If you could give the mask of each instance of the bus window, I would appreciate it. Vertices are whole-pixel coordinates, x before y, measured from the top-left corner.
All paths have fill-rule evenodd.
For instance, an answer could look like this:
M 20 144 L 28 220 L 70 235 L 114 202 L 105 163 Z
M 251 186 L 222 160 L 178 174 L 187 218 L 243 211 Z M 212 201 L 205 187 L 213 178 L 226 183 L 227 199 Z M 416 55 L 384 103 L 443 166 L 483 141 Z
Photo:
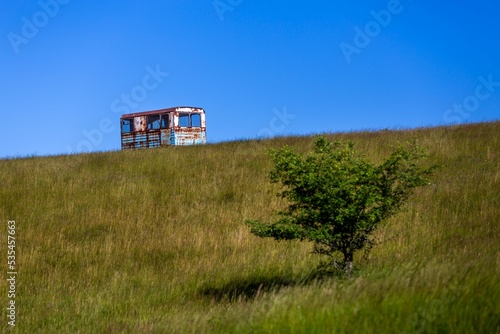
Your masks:
M 160 129 L 160 116 L 158 115 L 151 115 L 147 117 L 147 129 L 150 130 L 155 130 Z
M 167 114 L 163 114 L 165 115 L 161 115 L 161 119 L 160 126 L 161 129 L 165 129 L 169 128 L 169 115 Z
M 191 126 L 194 127 L 201 127 L 201 118 L 200 114 L 191 114 Z
M 188 113 L 180 113 L 179 116 L 179 126 L 182 127 L 188 127 L 190 126 L 189 115 Z
M 129 119 L 123 119 L 122 122 L 122 132 L 125 133 L 129 133 L 133 131 L 133 119 L 131 118 Z

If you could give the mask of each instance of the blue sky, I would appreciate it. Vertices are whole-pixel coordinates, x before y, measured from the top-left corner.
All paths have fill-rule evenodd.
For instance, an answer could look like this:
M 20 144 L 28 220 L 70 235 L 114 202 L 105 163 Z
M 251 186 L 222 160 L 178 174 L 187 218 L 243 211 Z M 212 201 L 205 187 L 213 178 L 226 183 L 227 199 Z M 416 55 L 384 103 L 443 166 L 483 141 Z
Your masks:
M 356 2 L 352 1 L 299 1 L 221 0 L 137 1 L 25 0 L 21 1 L 3 1 L 0 5 L 0 112 L 2 123 L 0 134 L 0 157 L 61 154 L 92 151 L 116 150 L 120 148 L 119 118 L 121 113 L 143 111 L 181 105 L 204 107 L 207 113 L 207 135 L 210 142 L 265 136 L 391 128 L 404 128 L 496 120 L 500 117 L 500 3 L 496 1 L 457 1 L 393 0 Z

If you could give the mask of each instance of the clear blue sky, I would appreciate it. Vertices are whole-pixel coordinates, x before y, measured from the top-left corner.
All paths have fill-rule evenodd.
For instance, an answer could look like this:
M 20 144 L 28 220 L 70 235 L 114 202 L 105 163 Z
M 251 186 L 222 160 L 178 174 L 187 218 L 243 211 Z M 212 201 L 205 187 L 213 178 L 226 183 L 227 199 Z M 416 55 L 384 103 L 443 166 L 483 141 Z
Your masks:
M 387 128 L 403 128 L 495 120 L 500 118 L 500 3 L 496 0 L 474 1 L 387 0 L 359 1 L 304 1 L 214 0 L 142 1 L 21 0 L 0 2 L 0 112 L 1 118 L 0 157 L 58 154 L 73 152 L 116 150 L 120 148 L 119 118 L 122 112 L 134 112 L 183 105 L 204 107 L 207 113 L 208 142 L 213 142 L 272 135 L 301 134 Z

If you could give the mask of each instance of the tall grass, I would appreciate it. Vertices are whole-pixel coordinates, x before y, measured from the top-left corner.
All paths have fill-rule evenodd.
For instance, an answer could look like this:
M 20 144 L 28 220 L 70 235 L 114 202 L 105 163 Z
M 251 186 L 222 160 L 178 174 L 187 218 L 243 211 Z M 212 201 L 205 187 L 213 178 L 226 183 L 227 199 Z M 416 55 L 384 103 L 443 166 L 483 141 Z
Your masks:
M 272 164 L 266 153 L 268 149 L 291 145 L 304 152 L 312 148 L 313 139 L 309 137 L 286 137 L 269 140 L 233 142 L 203 146 L 0 160 L 0 216 L 4 237 L 0 247 L 6 273 L 7 220 L 16 220 L 18 276 L 16 300 L 18 311 L 15 333 L 117 333 L 252 332 L 314 333 L 447 332 L 470 333 L 500 332 L 500 141 L 500 122 L 459 126 L 397 131 L 364 132 L 328 135 L 331 140 L 342 139 L 350 140 L 373 161 L 381 161 L 397 141 L 417 140 L 429 150 L 432 162 L 442 165 L 430 185 L 416 191 L 403 212 L 394 217 L 377 232 L 378 244 L 367 259 L 359 255 L 357 275 L 350 279 L 307 280 L 319 259 L 310 254 L 311 244 L 296 242 L 278 242 L 253 237 L 243 222 L 248 218 L 267 220 L 284 204 L 275 196 L 278 189 L 267 181 Z M 7 329 L 7 284 L 3 278 L 0 282 L 2 307 L 0 328 Z

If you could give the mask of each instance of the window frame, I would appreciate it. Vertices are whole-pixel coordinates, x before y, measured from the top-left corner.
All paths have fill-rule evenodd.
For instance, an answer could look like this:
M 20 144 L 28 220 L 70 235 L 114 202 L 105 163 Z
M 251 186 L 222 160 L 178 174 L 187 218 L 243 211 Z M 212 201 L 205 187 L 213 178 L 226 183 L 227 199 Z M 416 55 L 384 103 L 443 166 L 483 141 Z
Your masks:
M 133 133 L 135 131 L 134 126 L 134 118 L 123 118 L 121 124 L 121 133 Z M 124 131 L 124 122 L 127 121 L 129 122 L 129 131 Z
M 187 127 L 191 127 L 190 113 L 186 112 L 183 112 L 178 114 L 178 121 L 179 127 Z M 181 125 L 181 119 L 182 119 L 187 116 L 188 124 L 187 126 L 185 125 Z
M 168 114 L 161 114 L 160 117 L 160 130 L 165 129 L 169 129 L 170 127 L 170 114 L 166 113 Z M 164 118 L 165 120 L 166 118 L 166 126 L 164 127 L 162 122 Z
M 190 116 L 190 123 L 191 127 L 200 128 L 201 128 L 201 114 L 199 113 L 191 113 Z M 197 115 L 199 119 L 198 122 L 199 125 L 193 125 L 193 118 L 194 114 L 196 117 Z
M 202 121 L 201 114 L 202 113 L 188 112 L 183 112 L 178 114 L 178 120 L 179 127 L 194 128 L 201 128 Z M 199 118 L 199 125 L 193 126 L 193 115 L 197 115 Z M 188 124 L 187 126 L 181 125 L 181 117 L 186 117 L 187 115 L 188 120 Z
M 161 119 L 161 115 L 159 114 L 155 114 L 153 115 L 147 115 L 146 119 L 147 127 L 147 131 L 153 131 L 160 130 L 161 126 L 161 122 L 160 124 Z M 157 128 L 153 127 L 153 126 L 157 121 L 158 126 Z M 157 118 L 152 122 L 150 122 L 150 119 L 154 119 L 152 118 Z M 151 124 L 151 129 L 150 127 Z

